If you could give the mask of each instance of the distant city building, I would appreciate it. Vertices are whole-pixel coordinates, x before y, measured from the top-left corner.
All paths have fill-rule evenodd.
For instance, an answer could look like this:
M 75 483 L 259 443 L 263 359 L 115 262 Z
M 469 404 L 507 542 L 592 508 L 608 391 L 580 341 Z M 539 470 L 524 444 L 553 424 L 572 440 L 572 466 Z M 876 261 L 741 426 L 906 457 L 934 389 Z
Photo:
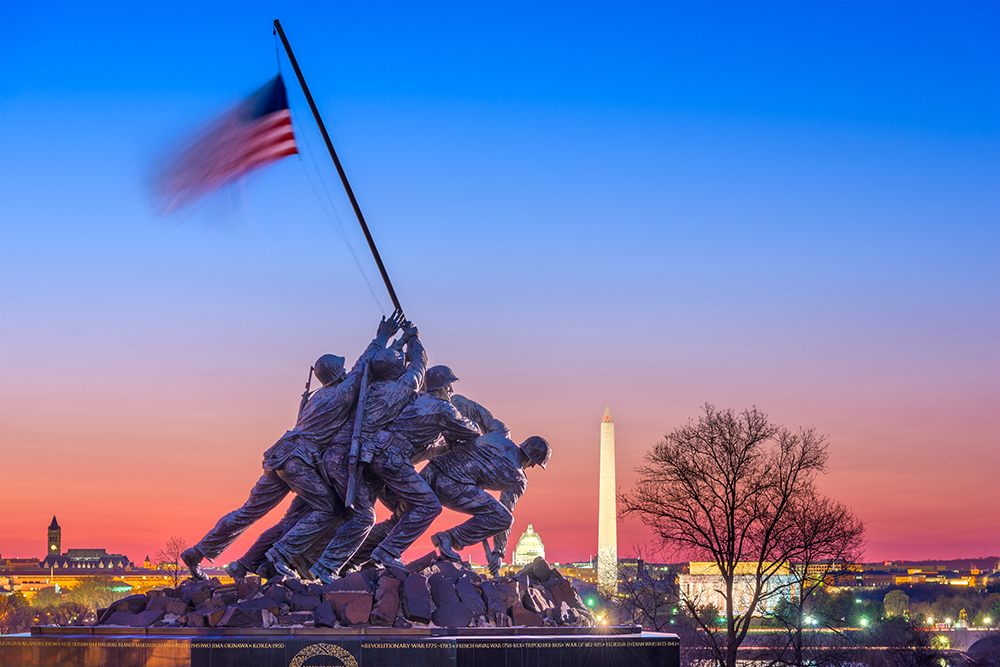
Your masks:
M 61 551 L 61 529 L 54 515 L 48 530 L 48 544 L 46 557 L 39 564 L 41 568 L 80 569 L 94 569 L 103 570 L 132 568 L 134 567 L 127 557 L 120 554 L 108 554 L 105 549 L 69 549 L 64 555 Z
M 602 419 L 600 438 L 599 514 L 597 568 L 598 590 L 602 595 L 618 595 L 617 521 L 615 463 L 614 425 L 608 406 Z
M 100 570 L 123 569 L 135 567 L 126 556 L 119 554 L 109 554 L 103 549 L 70 549 L 63 555 L 49 555 L 42 561 L 41 566 L 45 568 L 72 569 L 96 569 Z
M 700 607 L 710 604 L 721 610 L 725 610 L 725 599 L 723 595 L 725 584 L 718 566 L 713 562 L 690 562 L 688 572 L 679 575 L 678 580 L 681 594 L 686 600 L 691 600 Z M 796 601 L 798 597 L 797 577 L 791 573 L 791 568 L 786 564 L 780 564 L 765 586 L 761 600 L 755 611 L 755 615 L 760 616 L 770 612 L 775 608 L 781 599 Z M 737 564 L 734 583 L 733 600 L 736 613 L 744 613 L 753 598 L 756 581 L 755 573 L 759 564 L 747 562 Z
M 48 529 L 48 541 L 46 555 L 55 555 L 57 556 L 61 554 L 61 529 L 54 515 L 52 521 Z
M 513 566 L 521 566 L 529 564 L 537 557 L 545 558 L 545 551 L 544 546 L 538 534 L 534 530 L 530 522 L 527 529 L 521 536 L 516 546 L 513 557 Z
M 4 571 L 23 569 L 36 569 L 40 567 L 40 561 L 36 558 L 10 558 L 8 559 L 0 559 L 0 568 Z
M 108 554 L 105 549 L 70 549 L 61 554 L 61 528 L 54 516 L 47 533 L 47 555 L 41 561 L 35 558 L 0 559 L 0 594 L 21 592 L 30 598 L 42 589 L 54 588 L 57 593 L 72 589 L 84 582 L 98 579 L 106 581 L 112 590 L 122 593 L 131 591 L 137 593 L 169 585 L 172 580 L 168 573 L 135 567 L 126 556 L 119 554 Z
M 650 579 L 675 579 L 676 575 L 670 565 L 666 563 L 652 563 L 640 558 L 618 558 L 618 567 L 620 579 L 627 578 L 633 578 L 638 576 Z

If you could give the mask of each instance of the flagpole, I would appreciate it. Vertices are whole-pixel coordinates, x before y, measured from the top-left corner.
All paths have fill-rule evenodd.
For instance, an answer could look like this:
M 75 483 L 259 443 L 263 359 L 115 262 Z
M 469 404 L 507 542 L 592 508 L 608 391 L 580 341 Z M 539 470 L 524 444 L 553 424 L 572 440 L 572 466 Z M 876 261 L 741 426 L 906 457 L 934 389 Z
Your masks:
M 350 201 L 360 224 L 394 306 L 399 313 L 403 312 L 386 270 L 358 203 L 317 108 L 283 30 L 279 20 L 275 19 L 273 23 L 275 29 L 281 40 L 307 100 Z

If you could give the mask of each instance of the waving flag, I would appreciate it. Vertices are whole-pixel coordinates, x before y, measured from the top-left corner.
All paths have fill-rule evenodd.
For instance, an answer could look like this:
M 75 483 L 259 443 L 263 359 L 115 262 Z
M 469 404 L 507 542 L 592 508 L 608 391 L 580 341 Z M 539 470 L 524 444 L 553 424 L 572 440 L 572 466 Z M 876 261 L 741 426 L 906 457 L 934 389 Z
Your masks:
M 278 74 L 257 92 L 219 119 L 179 153 L 163 171 L 158 180 L 157 189 L 166 202 L 167 210 L 172 210 L 191 202 L 255 169 L 284 157 L 298 152 L 293 133 L 286 91 L 282 76 Z

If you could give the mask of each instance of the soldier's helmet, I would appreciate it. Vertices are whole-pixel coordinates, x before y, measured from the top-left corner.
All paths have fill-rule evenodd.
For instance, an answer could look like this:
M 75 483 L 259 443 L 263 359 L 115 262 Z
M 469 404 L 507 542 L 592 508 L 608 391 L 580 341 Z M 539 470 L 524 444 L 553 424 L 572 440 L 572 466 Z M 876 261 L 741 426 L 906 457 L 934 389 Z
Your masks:
M 345 365 L 345 358 L 331 354 L 325 354 L 318 359 L 314 365 L 314 373 L 317 378 L 325 387 L 346 377 Z
M 454 374 L 450 367 L 443 365 L 436 365 L 427 370 L 425 377 L 425 389 L 429 392 L 437 390 L 447 386 L 458 379 Z
M 386 349 L 377 351 L 372 360 L 371 366 L 372 370 L 372 379 L 377 381 L 382 380 L 395 380 L 401 376 L 405 368 L 404 359 L 401 353 L 395 350 L 389 349 Z
M 539 436 L 531 436 L 520 445 L 520 449 L 537 465 L 544 469 L 551 456 L 551 448 L 548 442 L 543 438 Z

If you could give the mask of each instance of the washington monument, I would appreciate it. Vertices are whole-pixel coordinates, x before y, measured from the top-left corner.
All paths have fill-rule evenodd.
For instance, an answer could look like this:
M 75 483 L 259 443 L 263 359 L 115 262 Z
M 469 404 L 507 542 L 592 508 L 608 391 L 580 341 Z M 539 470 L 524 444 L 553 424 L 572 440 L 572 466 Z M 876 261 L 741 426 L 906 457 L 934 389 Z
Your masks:
M 598 559 L 597 566 L 598 592 L 604 595 L 617 595 L 618 572 L 616 518 L 615 452 L 614 439 L 614 424 L 608 407 L 601 423 L 601 444 L 599 504 Z

